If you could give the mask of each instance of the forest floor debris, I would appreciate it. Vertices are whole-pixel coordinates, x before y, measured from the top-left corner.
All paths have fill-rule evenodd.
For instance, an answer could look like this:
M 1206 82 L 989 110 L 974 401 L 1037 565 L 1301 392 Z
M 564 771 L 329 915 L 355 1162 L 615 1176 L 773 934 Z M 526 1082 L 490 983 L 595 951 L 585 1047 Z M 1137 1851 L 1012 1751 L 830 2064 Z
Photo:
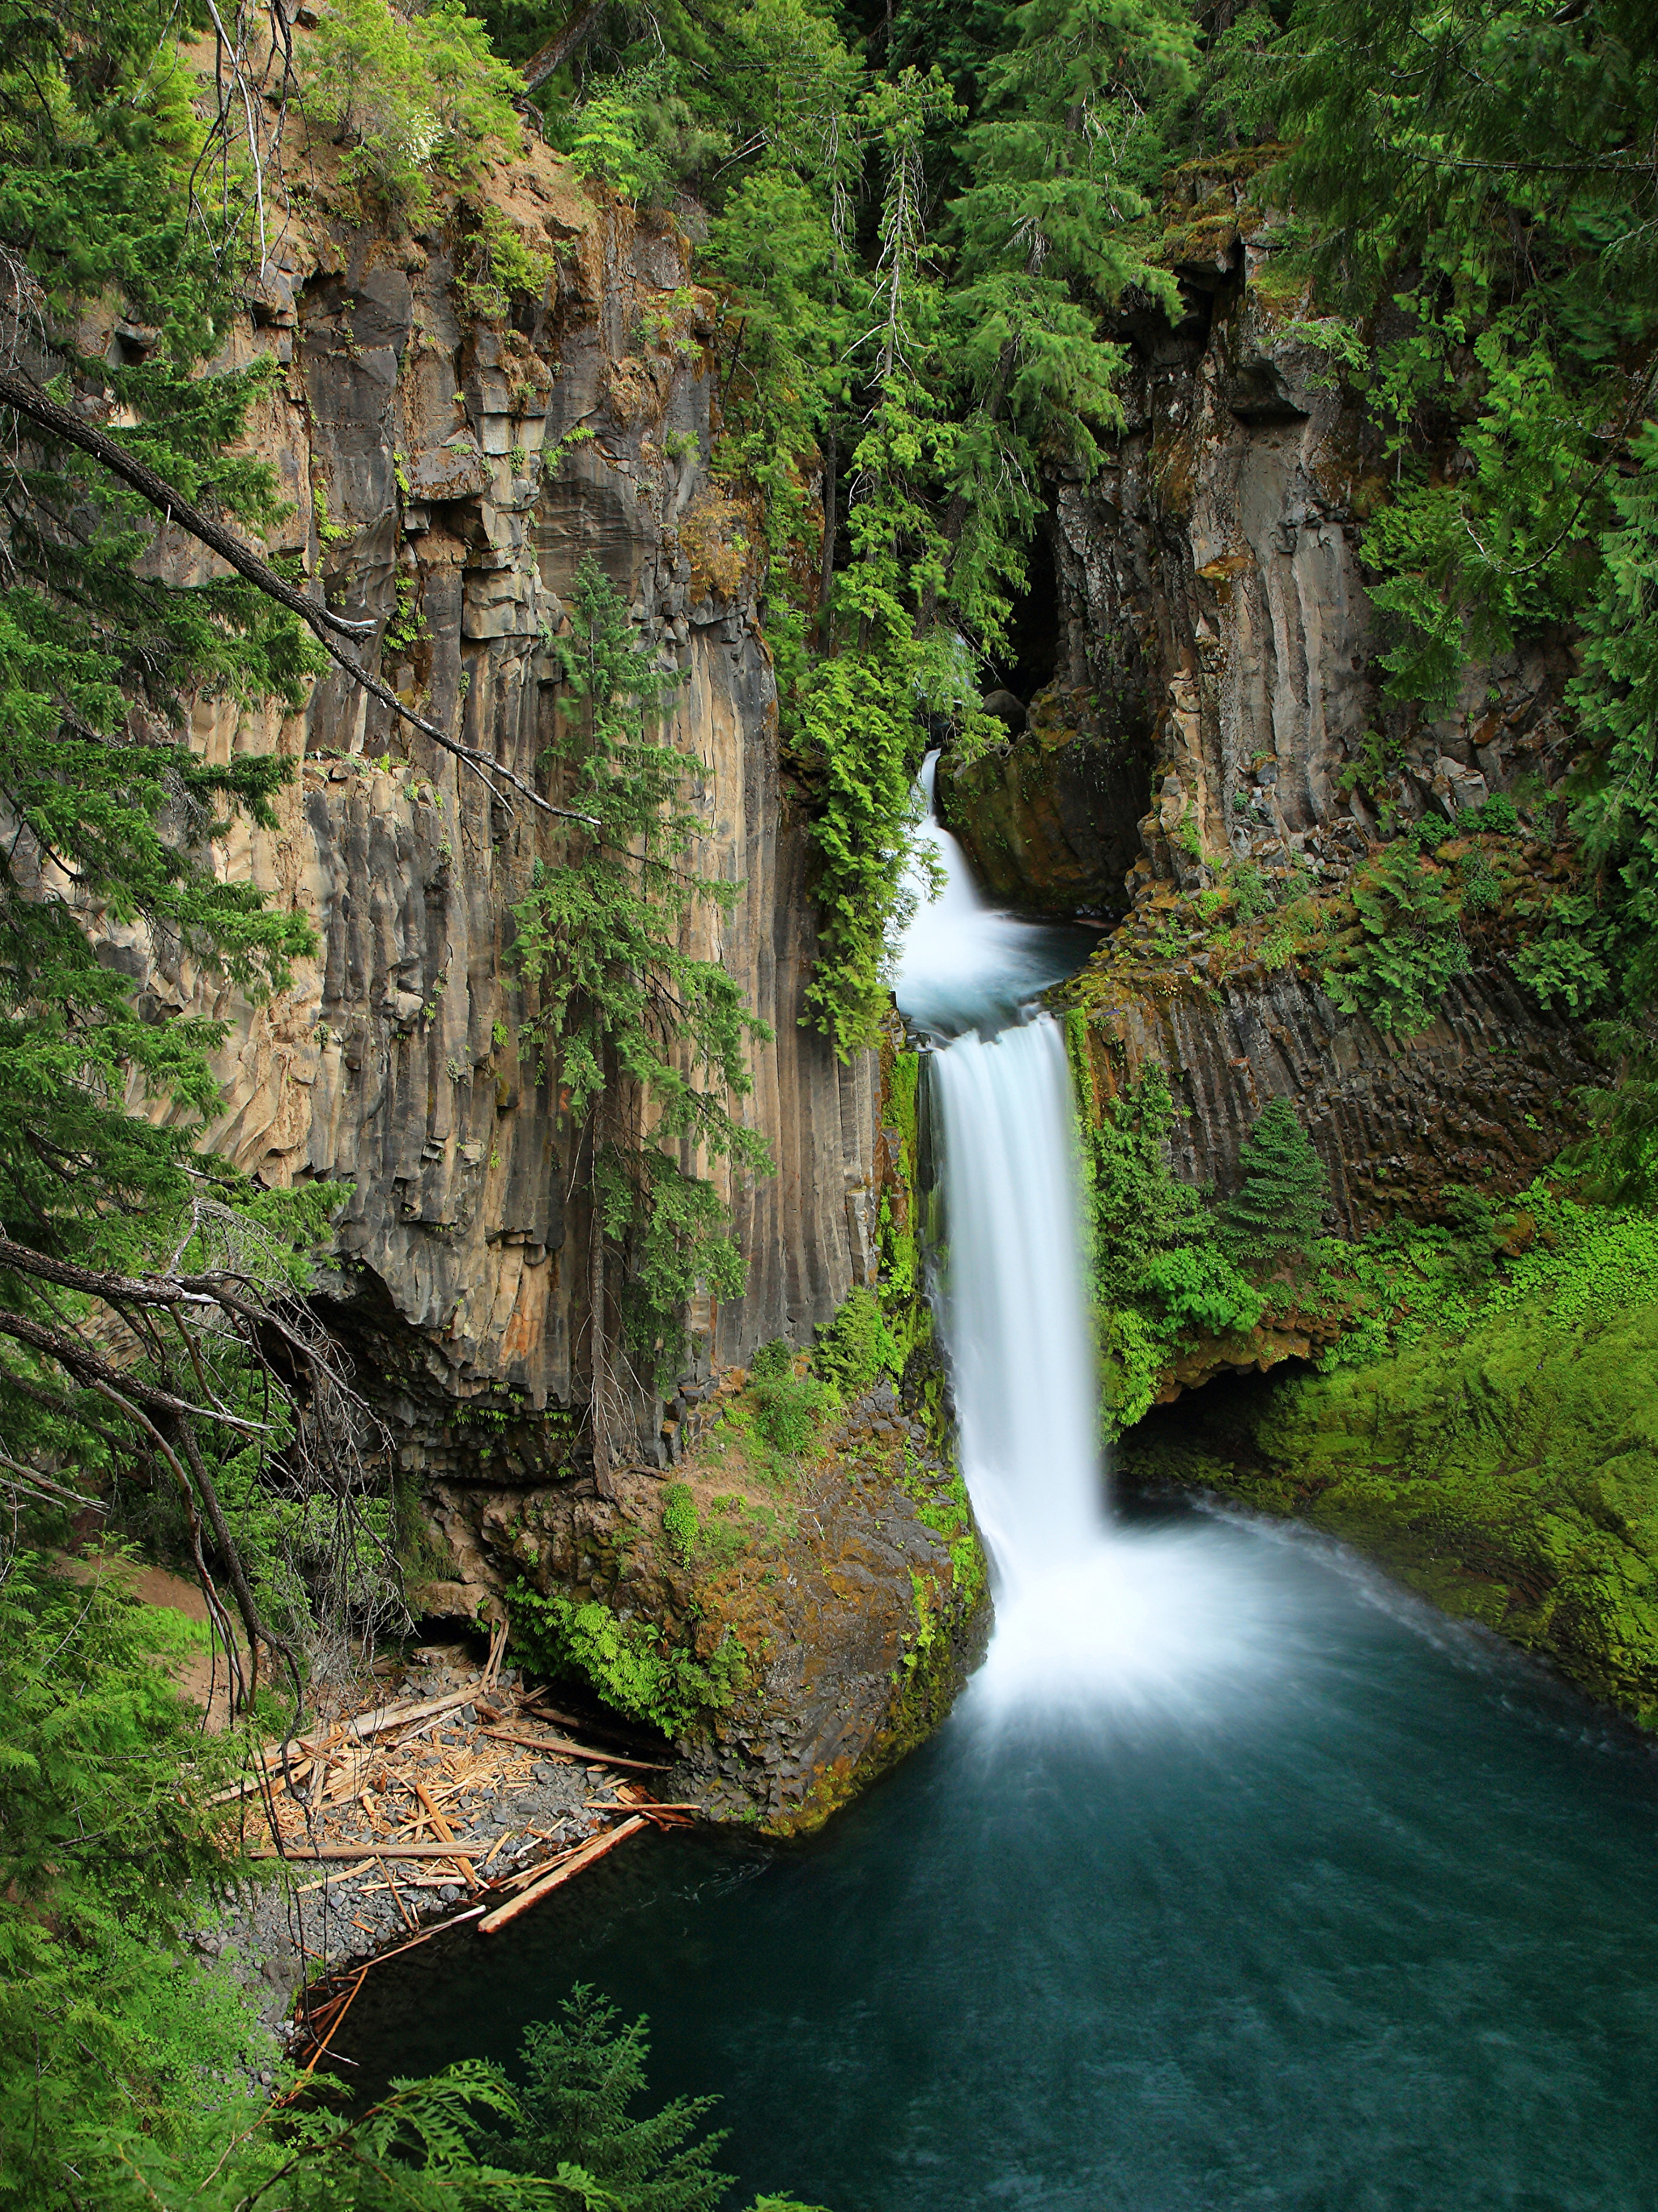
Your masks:
M 283 1746 L 268 1746 L 244 1784 L 224 1794 L 226 1825 L 249 1856 L 287 1864 L 286 1881 L 243 1882 L 226 1896 L 223 1924 L 197 1936 L 197 1948 L 224 1961 L 247 1987 L 264 1984 L 265 2011 L 293 2014 L 282 2033 L 291 2050 L 319 2051 L 355 1988 L 363 1965 L 454 1925 L 513 1916 L 580 1872 L 623 1837 L 689 1822 L 699 1808 L 685 1802 L 656 1806 L 643 1778 L 656 1763 L 574 1739 L 572 1727 L 610 1735 L 556 1708 L 501 1664 L 504 1641 L 498 1634 L 481 1673 L 461 1648 L 427 1653 L 420 1687 L 437 1692 L 339 1717 Z

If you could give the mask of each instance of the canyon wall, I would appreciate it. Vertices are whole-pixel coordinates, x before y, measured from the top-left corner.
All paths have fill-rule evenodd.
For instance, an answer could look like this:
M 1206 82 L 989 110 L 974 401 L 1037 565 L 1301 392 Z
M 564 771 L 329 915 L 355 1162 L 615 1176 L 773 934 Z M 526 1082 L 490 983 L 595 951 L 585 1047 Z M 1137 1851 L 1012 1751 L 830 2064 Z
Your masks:
M 1445 1182 L 1518 1188 L 1578 1128 L 1570 1091 L 1595 1074 L 1581 1030 L 1544 1012 L 1506 968 L 1501 943 L 1479 940 L 1433 1023 L 1409 1039 L 1338 1008 L 1320 986 L 1317 964 L 1219 957 L 1212 931 L 1189 927 L 1191 895 L 1224 888 L 1240 866 L 1326 896 L 1339 893 L 1381 830 L 1517 790 L 1532 805 L 1536 872 L 1564 882 L 1565 853 L 1547 849 L 1560 818 L 1547 802 L 1571 750 L 1558 709 L 1571 665 L 1564 641 L 1546 637 L 1468 673 L 1455 710 L 1434 719 L 1383 702 L 1376 622 L 1365 590 L 1360 538 L 1386 484 L 1380 435 L 1336 377 L 1298 293 L 1274 275 L 1272 229 L 1248 216 L 1240 187 L 1212 191 L 1178 273 L 1187 313 L 1177 324 L 1151 312 L 1124 319 L 1126 422 L 1090 481 L 1061 474 L 1053 491 L 1056 680 L 1031 703 L 1029 728 L 975 763 L 944 763 L 941 811 L 998 895 L 1027 909 L 1124 916 L 1082 984 L 1098 1094 L 1105 1097 L 1154 1059 L 1168 1071 L 1182 1116 L 1175 1153 L 1183 1176 L 1230 1187 L 1240 1142 L 1268 1096 L 1292 1093 L 1334 1182 L 1334 1225 L 1351 1234 L 1401 1209 L 1430 1212 Z M 1127 834 L 1128 865 L 1114 890 L 1107 867 Z
M 719 405 L 708 345 L 714 301 L 689 283 L 689 241 L 674 220 L 594 204 L 562 160 L 538 145 L 492 181 L 489 198 L 531 249 L 554 256 L 545 294 L 507 324 L 467 313 L 459 216 L 401 237 L 307 205 L 288 222 L 252 319 L 236 332 L 225 360 L 273 354 L 282 377 L 257 412 L 252 446 L 275 469 L 293 511 L 268 542 L 323 581 L 336 611 L 374 618 L 380 667 L 402 696 L 525 781 L 557 793 L 538 764 L 556 731 L 562 606 L 579 558 L 592 554 L 628 598 L 638 641 L 683 679 L 672 734 L 693 765 L 687 796 L 705 825 L 690 866 L 742 887 L 732 912 L 687 923 L 689 947 L 722 963 L 774 1036 L 753 1053 L 754 1089 L 742 1112 L 765 1135 L 777 1173 L 729 1192 L 750 1277 L 741 1300 L 695 1311 L 691 1384 L 780 1334 L 801 1342 L 872 1271 L 877 1074 L 872 1055 L 843 1067 L 799 1016 L 816 945 L 805 826 L 779 787 L 773 673 L 760 629 L 749 517 L 709 473 Z M 340 676 L 279 728 L 204 702 L 195 735 L 203 750 L 278 744 L 296 763 L 276 835 L 234 829 L 221 863 L 312 918 L 320 945 L 280 999 L 250 1006 L 154 945 L 108 933 L 158 1014 L 190 1006 L 226 1018 L 224 1115 L 210 1140 L 270 1185 L 323 1176 L 349 1184 L 326 1304 L 393 1421 L 406 1468 L 465 1476 L 477 1468 L 481 1413 L 495 1466 L 520 1478 L 566 1463 L 586 1388 L 586 1206 L 571 1180 L 578 1133 L 518 1032 L 536 1001 L 513 970 L 512 906 L 559 849 L 559 825 L 507 786 L 490 788 Z M 642 1404 L 639 1456 L 660 1456 L 659 1408 Z
M 758 598 L 756 514 L 712 469 L 720 406 L 711 343 L 719 303 L 690 281 L 691 240 L 678 222 L 587 194 L 563 160 L 537 145 L 489 180 L 487 205 L 546 266 L 541 296 L 479 302 L 477 210 L 462 202 L 412 232 L 355 222 L 325 194 L 292 208 L 262 292 L 219 366 L 271 356 L 280 374 L 257 409 L 249 443 L 274 469 L 291 509 L 266 544 L 319 580 L 335 611 L 373 622 L 367 657 L 401 698 L 495 768 L 480 775 L 338 675 L 288 720 L 202 701 L 192 737 L 206 755 L 278 746 L 295 764 L 272 833 L 235 823 L 215 848 L 216 865 L 313 921 L 319 945 L 281 995 L 258 1005 L 108 915 L 88 919 L 158 1019 L 186 1009 L 222 1019 L 224 1109 L 208 1141 L 270 1187 L 325 1178 L 345 1191 L 317 1299 L 392 1438 L 414 1613 L 466 1625 L 510 1605 L 516 1649 L 677 1738 L 679 1778 L 716 1817 L 810 1827 L 943 1718 L 987 1622 L 983 1562 L 940 1420 L 865 1376 L 821 1447 L 794 1468 L 744 1425 L 744 1366 L 761 1343 L 807 1345 L 856 1290 L 869 1293 L 906 1184 L 877 1054 L 843 1066 L 800 1015 L 817 947 L 809 828 L 779 775 L 775 686 Z M 601 1497 L 588 1445 L 588 1218 L 578 1126 L 525 1032 L 539 1009 L 513 958 L 513 907 L 566 848 L 556 807 L 570 797 L 556 749 L 568 691 L 559 648 L 577 563 L 590 555 L 625 596 L 637 646 L 680 679 L 669 731 L 688 763 L 683 798 L 700 825 L 688 866 L 737 889 L 729 909 L 700 903 L 683 925 L 684 950 L 722 964 L 768 1031 L 737 1111 L 765 1138 L 776 1173 L 740 1183 L 682 1151 L 682 1167 L 715 1174 L 749 1270 L 741 1298 L 693 1302 L 689 1363 L 667 1402 L 636 1389 L 636 1428 Z M 192 544 L 165 541 L 156 555 L 180 575 L 203 573 Z M 82 336 L 88 354 L 128 342 L 92 320 Z

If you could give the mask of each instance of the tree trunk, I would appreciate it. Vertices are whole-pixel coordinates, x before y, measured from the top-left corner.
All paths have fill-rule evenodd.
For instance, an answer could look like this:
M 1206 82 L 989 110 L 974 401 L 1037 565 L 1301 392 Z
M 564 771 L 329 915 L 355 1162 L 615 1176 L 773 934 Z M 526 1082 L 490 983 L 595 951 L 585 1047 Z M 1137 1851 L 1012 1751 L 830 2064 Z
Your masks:
M 598 1178 L 597 1138 L 594 1133 L 589 1261 L 592 1401 L 592 1436 L 595 1484 L 600 1498 L 614 1499 L 616 1493 L 611 1476 L 610 1443 L 608 1422 L 609 1376 L 605 1340 L 604 1299 L 604 1243 L 601 1200 Z
M 555 72 L 584 44 L 595 28 L 609 0 L 593 0 L 593 3 L 580 10 L 562 31 L 522 64 L 525 91 L 532 91 Z

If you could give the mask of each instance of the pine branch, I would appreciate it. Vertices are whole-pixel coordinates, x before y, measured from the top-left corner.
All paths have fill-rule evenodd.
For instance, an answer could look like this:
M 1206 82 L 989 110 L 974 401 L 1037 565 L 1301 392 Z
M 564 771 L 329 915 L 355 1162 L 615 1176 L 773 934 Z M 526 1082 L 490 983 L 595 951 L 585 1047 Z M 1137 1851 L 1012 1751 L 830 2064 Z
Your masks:
M 20 376 L 0 368 L 0 401 L 51 434 L 83 451 L 126 483 L 161 514 L 216 553 L 258 590 L 305 622 L 337 665 L 396 715 L 457 759 L 494 791 L 495 781 L 504 782 L 545 814 L 596 826 L 591 817 L 552 805 L 513 770 L 495 758 L 462 743 L 405 705 L 392 690 L 347 653 L 339 640 L 366 637 L 376 628 L 374 621 L 348 621 L 298 590 L 224 528 L 187 501 L 137 457 Z
M 122 480 L 161 513 L 214 551 L 258 589 L 300 617 L 320 635 L 325 629 L 350 638 L 372 633 L 374 622 L 350 622 L 313 603 L 247 549 L 227 530 L 179 494 L 141 459 L 19 375 L 0 368 L 0 401 L 55 437 L 82 450 Z

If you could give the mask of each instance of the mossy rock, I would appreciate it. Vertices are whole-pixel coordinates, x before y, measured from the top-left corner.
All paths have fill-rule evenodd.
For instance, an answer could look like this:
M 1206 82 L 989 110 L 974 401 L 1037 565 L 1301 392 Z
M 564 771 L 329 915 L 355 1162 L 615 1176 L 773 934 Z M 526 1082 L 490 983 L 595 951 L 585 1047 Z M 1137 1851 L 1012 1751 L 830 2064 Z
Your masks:
M 1324 1376 L 1309 1373 L 1202 1394 L 1140 1425 L 1124 1451 L 1131 1480 L 1171 1480 L 1214 1489 L 1262 1511 L 1291 1514 L 1353 1544 L 1451 1613 L 1476 1620 L 1551 1660 L 1581 1687 L 1655 1727 L 1658 1717 L 1658 1301 L 1638 1297 L 1617 1312 L 1564 1320 L 1549 1299 L 1491 1316 L 1459 1341 L 1429 1340 L 1371 1365 Z

